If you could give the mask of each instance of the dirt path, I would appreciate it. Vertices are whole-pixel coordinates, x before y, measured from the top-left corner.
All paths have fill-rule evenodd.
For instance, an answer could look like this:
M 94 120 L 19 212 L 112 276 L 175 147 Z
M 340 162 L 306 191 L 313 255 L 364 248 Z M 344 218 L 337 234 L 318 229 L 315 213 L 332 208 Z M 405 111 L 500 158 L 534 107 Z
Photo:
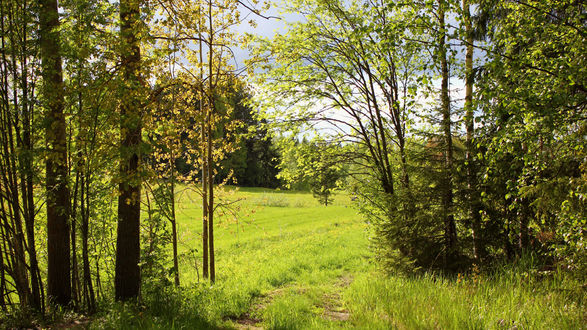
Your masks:
M 350 318 L 350 312 L 344 307 L 340 293 L 353 282 L 353 278 L 351 275 L 347 274 L 340 277 L 333 283 L 331 291 L 323 294 L 319 308 L 323 309 L 323 313 L 319 316 L 326 320 L 337 322 L 347 322 Z M 252 329 L 250 330 L 264 329 L 260 316 L 265 308 L 270 305 L 275 298 L 281 296 L 289 286 L 274 289 L 256 298 L 251 305 L 250 309 L 239 317 L 232 320 L 236 329 Z M 304 294 L 307 290 L 302 288 L 298 288 L 300 294 Z
M 352 283 L 353 278 L 349 275 L 342 275 L 335 284 L 336 291 L 331 293 L 323 295 L 324 306 L 324 312 L 322 316 L 323 318 L 328 319 L 332 321 L 337 321 L 344 322 L 349 320 L 350 316 L 350 312 L 346 309 L 344 307 L 342 303 L 342 298 L 339 292 L 343 291 L 347 287 Z

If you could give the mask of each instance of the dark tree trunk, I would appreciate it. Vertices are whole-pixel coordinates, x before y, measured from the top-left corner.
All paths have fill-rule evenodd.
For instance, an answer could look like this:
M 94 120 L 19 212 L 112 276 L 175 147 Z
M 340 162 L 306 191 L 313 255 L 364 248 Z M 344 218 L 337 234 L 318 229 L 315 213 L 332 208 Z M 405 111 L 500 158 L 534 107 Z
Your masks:
M 207 158 L 208 166 L 208 196 L 209 200 L 208 205 L 208 231 L 209 253 L 209 257 L 210 279 L 213 284 L 215 281 L 215 266 L 214 243 L 214 226 L 213 228 L 214 220 L 214 188 L 213 181 L 214 179 L 212 166 L 211 165 L 213 161 L 212 158 L 212 137 L 211 126 L 208 122 L 208 154 Z
M 83 280 L 84 294 L 88 311 L 91 313 L 95 311 L 95 297 L 90 270 L 90 264 L 88 248 L 89 228 L 89 212 L 90 208 L 88 194 L 90 183 L 88 178 L 84 178 L 85 171 L 82 176 L 82 183 L 81 181 L 82 191 L 80 205 L 82 206 L 80 210 L 82 223 L 82 248 L 83 270 Z M 85 201 L 85 207 L 83 206 Z
M 202 266 L 203 268 L 202 275 L 203 273 L 203 278 L 207 279 L 209 276 L 208 269 L 209 271 L 208 252 L 208 196 L 207 191 L 208 187 L 207 183 L 208 179 L 207 174 L 207 156 L 205 153 L 206 147 L 201 148 L 204 152 L 203 156 L 202 171 L 202 220 L 203 218 L 202 225 L 202 234 L 203 262 Z M 205 125 L 203 124 L 201 125 L 202 133 L 202 145 L 204 146 L 206 139 L 205 129 Z M 202 112 L 202 105 L 200 100 L 200 109 Z
M 121 115 L 120 176 L 118 206 L 118 224 L 115 273 L 115 300 L 127 300 L 138 297 L 140 289 L 140 208 L 141 180 L 139 170 L 139 152 L 141 141 L 141 119 L 138 94 L 140 83 L 140 51 L 137 36 L 137 25 L 140 19 L 140 13 L 139 0 L 122 0 L 120 4 L 121 36 L 122 44 L 121 57 L 123 80 L 121 99 Z
M 99 266 L 100 262 L 99 258 L 95 258 L 96 279 L 95 288 L 96 286 L 96 297 L 100 298 L 101 296 L 102 298 L 104 297 L 103 293 L 103 289 L 101 283 L 100 272 L 100 268 Z
M 171 214 L 172 236 L 172 240 L 174 272 L 174 283 L 176 287 L 180 286 L 178 255 L 177 225 L 176 221 L 175 198 L 175 166 L 174 162 L 175 156 L 173 152 L 171 152 L 171 158 L 170 162 L 171 172 L 171 192 L 170 196 L 171 200 Z
M 2 149 L 0 149 L 0 155 L 4 156 L 4 153 L 6 149 L 5 136 L 6 126 L 4 118 L 4 114 L 7 109 L 8 98 L 6 96 L 8 89 L 7 87 L 8 75 L 6 68 L 5 42 L 4 7 L 0 3 L 0 46 L 2 50 L 2 56 L 0 64 L 0 91 L 2 94 L 0 106 L 0 143 L 2 143 Z M 5 232 L 7 212 L 6 213 L 4 195 L 0 193 L 0 279 L 0 306 L 3 311 L 7 311 L 7 302 L 5 297 L 9 298 L 6 294 L 6 279 L 7 271 L 4 256 L 8 249 L 6 246 L 7 238 Z M 0 169 L 5 172 L 5 157 L 1 157 L 4 159 L 0 159 Z M 0 176 L 0 184 L 4 186 L 6 174 L 2 173 Z
M 0 24 L 2 33 L 0 33 L 2 61 L 2 95 L 1 130 L 3 157 L 0 158 L 2 167 L 1 173 L 2 177 L 2 183 L 6 205 L 2 205 L 3 217 L 5 248 L 5 259 L 7 263 L 6 271 L 13 280 L 13 285 L 17 292 L 22 307 L 29 307 L 31 299 L 31 294 L 28 281 L 25 248 L 25 239 L 22 224 L 21 204 L 19 199 L 18 166 L 17 160 L 21 160 L 18 150 L 22 147 L 20 143 L 20 132 L 19 89 L 19 71 L 17 65 L 17 59 L 20 55 L 17 46 L 20 42 L 18 38 L 20 24 L 16 22 L 20 16 L 14 12 L 14 8 L 8 8 L 7 12 L 4 11 L 4 6 L 0 6 L 1 19 Z M 12 91 L 12 102 L 9 94 Z M 5 38 L 9 38 L 9 43 L 6 42 Z
M 208 79 L 209 83 L 209 102 L 206 122 L 208 139 L 207 142 L 207 157 L 208 191 L 208 228 L 209 256 L 210 278 L 211 282 L 215 283 L 215 267 L 214 244 L 213 226 L 214 214 L 214 180 L 212 150 L 213 146 L 212 139 L 212 115 L 215 111 L 215 96 L 213 80 L 213 53 L 214 37 L 213 26 L 212 3 L 210 0 L 208 10 L 208 14 L 210 37 L 210 47 L 208 52 L 209 58 L 208 69 L 209 67 L 209 75 Z
M 36 310 L 44 311 L 43 300 L 43 290 L 36 250 L 35 233 L 34 227 L 35 223 L 35 219 L 33 181 L 33 161 L 32 122 L 34 102 L 29 102 L 29 92 L 34 89 L 34 83 L 29 84 L 27 53 L 27 44 L 25 41 L 27 37 L 26 23 L 22 28 L 21 58 L 22 110 L 23 115 L 22 122 L 23 129 L 22 142 L 25 153 L 20 157 L 22 170 L 21 177 L 23 211 L 26 231 L 29 260 L 29 272 L 31 276 L 31 307 Z M 23 10 L 29 10 L 26 1 L 23 4 Z
M 80 286 L 78 269 L 77 264 L 78 264 L 77 255 L 77 229 L 76 227 L 77 223 L 76 218 L 77 220 L 78 201 L 80 180 L 79 161 L 76 166 L 77 168 L 73 190 L 72 201 L 71 200 L 72 205 L 70 213 L 71 221 L 71 250 L 72 271 L 71 275 L 72 275 L 71 281 L 72 285 L 72 298 L 74 306 L 78 307 L 80 302 L 79 291 Z M 78 152 L 78 158 L 81 153 Z M 71 177 L 71 171 L 70 174 Z
M 518 215 L 519 221 L 519 226 L 518 247 L 521 255 L 528 247 L 529 245 L 529 232 L 530 208 L 529 201 L 525 199 L 521 199 L 521 210 Z
M 80 292 L 80 286 L 78 266 L 77 251 L 77 243 L 76 245 L 77 237 L 77 230 L 75 216 L 72 211 L 71 224 L 71 263 L 72 267 L 71 272 L 71 278 L 72 300 L 73 304 L 76 308 L 79 306 L 80 298 L 79 296 Z
M 68 178 L 66 158 L 66 124 L 63 112 L 64 106 L 64 96 L 59 36 L 59 26 L 57 0 L 40 0 L 40 26 L 42 69 L 44 83 L 43 93 L 46 103 L 46 142 L 47 148 L 46 171 L 47 206 L 47 222 L 48 240 L 47 244 L 48 262 L 48 268 L 47 293 L 49 300 L 64 306 L 69 304 L 71 299 L 70 263 L 69 208 L 69 197 Z
M 502 214 L 505 219 L 505 223 L 503 235 L 504 248 L 506 255 L 507 261 L 512 261 L 515 256 L 515 246 L 511 243 L 510 236 L 512 229 L 512 224 L 514 221 L 514 213 L 505 206 L 505 208 Z
M 7 306 L 5 298 L 6 292 L 6 281 L 4 257 L 4 245 L 0 243 L 0 307 L 5 313 L 7 310 Z M 2 197 L 0 195 L 0 205 L 3 205 L 4 202 Z M 0 237 L 3 238 L 2 231 L 0 227 Z

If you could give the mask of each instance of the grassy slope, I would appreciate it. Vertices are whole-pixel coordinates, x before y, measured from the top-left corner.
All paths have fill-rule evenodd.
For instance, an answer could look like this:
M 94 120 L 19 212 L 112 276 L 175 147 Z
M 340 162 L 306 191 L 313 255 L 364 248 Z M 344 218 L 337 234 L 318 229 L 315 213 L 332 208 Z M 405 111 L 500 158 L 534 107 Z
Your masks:
M 134 309 L 118 305 L 92 326 L 108 328 L 166 328 L 257 327 L 291 329 L 350 327 L 357 328 L 508 328 L 515 326 L 526 328 L 581 328 L 587 318 L 582 304 L 584 292 L 572 290 L 580 285 L 567 279 L 555 278 L 539 282 L 517 270 L 502 273 L 497 279 L 473 274 L 451 280 L 435 277 L 406 278 L 400 277 L 384 278 L 369 264 L 366 227 L 352 207 L 348 195 L 338 195 L 333 206 L 324 207 L 317 204 L 310 194 L 274 191 L 250 188 L 240 190 L 234 197 L 242 198 L 239 222 L 225 218 L 220 220 L 216 230 L 217 283 L 212 286 L 198 281 L 193 258 L 184 258 L 181 266 L 182 291 L 177 292 L 170 290 L 144 296 L 149 309 L 139 313 Z M 190 202 L 192 194 L 183 195 L 179 214 L 181 251 L 185 252 L 194 247 L 200 250 L 200 211 L 198 203 Z

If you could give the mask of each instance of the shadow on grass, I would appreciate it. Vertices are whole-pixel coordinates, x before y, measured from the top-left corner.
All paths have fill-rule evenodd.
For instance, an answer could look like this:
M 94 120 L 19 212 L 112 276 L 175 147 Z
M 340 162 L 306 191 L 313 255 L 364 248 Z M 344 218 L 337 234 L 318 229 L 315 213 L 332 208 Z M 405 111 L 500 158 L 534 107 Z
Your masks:
M 141 302 L 107 302 L 102 305 L 99 312 L 90 324 L 89 329 L 233 329 L 222 324 L 221 318 L 215 317 L 206 307 L 206 303 L 210 300 L 205 291 L 198 288 L 186 288 L 176 289 L 172 287 L 156 287 L 143 290 L 143 298 Z

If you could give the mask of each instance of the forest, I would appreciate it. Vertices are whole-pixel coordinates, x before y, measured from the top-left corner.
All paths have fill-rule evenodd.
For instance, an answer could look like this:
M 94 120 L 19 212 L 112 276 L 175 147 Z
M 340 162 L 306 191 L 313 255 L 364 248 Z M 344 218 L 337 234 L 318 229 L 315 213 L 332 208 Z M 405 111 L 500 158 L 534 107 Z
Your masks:
M 255 0 L 1 0 L 0 15 L 0 328 L 161 329 L 506 328 L 583 329 L 587 321 L 587 5 L 580 0 L 297 0 L 272 2 Z

